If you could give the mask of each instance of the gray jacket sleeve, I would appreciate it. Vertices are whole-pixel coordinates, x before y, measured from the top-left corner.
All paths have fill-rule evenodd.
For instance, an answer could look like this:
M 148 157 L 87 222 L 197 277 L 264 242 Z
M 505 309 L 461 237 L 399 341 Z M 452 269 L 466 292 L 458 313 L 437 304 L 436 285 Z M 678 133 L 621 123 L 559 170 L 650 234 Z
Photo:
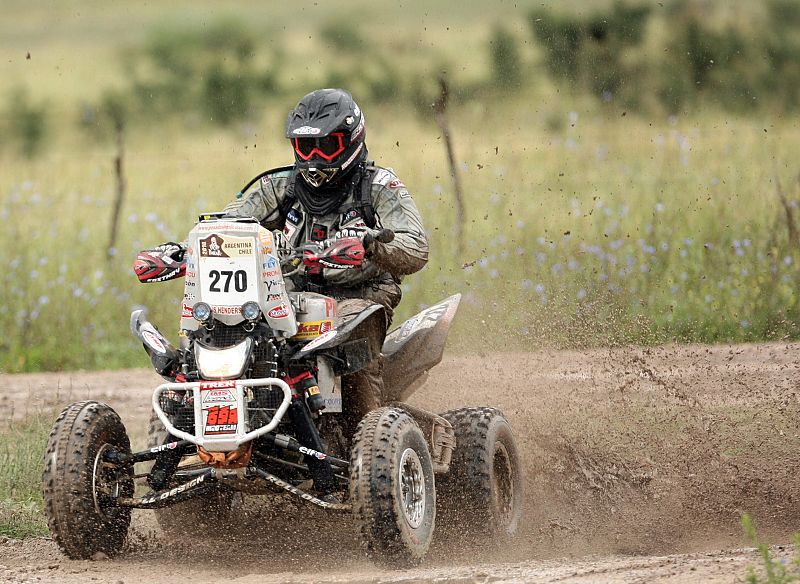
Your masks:
M 386 169 L 379 169 L 371 188 L 372 201 L 377 220 L 376 229 L 387 228 L 395 232 L 395 239 L 389 244 L 375 243 L 370 259 L 366 260 L 361 267 L 350 270 L 324 269 L 325 279 L 332 284 L 346 286 L 355 286 L 378 277 L 382 273 L 389 273 L 398 278 L 418 271 L 424 267 L 428 259 L 428 243 L 420 215 L 407 188 L 393 173 Z
M 390 172 L 389 176 L 377 181 L 372 187 L 373 203 L 380 227 L 392 230 L 395 234 L 395 238 L 390 244 L 375 243 L 371 259 L 379 268 L 397 276 L 407 275 L 421 270 L 428 261 L 428 242 L 419 212 L 406 186 Z

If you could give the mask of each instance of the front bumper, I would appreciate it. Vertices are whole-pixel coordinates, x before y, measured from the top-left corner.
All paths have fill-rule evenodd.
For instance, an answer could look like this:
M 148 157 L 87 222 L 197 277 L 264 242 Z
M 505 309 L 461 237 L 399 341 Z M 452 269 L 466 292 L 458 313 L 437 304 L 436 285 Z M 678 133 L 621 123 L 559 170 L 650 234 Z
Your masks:
M 279 378 L 262 378 L 258 379 L 233 380 L 228 382 L 212 381 L 205 381 L 182 383 L 166 383 L 157 387 L 153 394 L 152 401 L 154 411 L 169 433 L 179 439 L 185 440 L 209 451 L 224 452 L 235 450 L 240 446 L 274 430 L 281 421 L 291 403 L 292 391 L 288 384 Z M 248 401 L 245 394 L 246 388 L 277 387 L 283 392 L 283 397 L 269 422 L 253 430 L 248 429 Z M 194 414 L 194 435 L 176 428 L 161 406 L 161 396 L 168 392 L 191 392 L 193 398 Z M 225 423 L 220 419 L 210 423 L 213 409 L 219 412 L 220 408 L 226 409 Z M 223 397 L 209 393 L 215 391 L 228 391 Z M 235 416 L 227 418 L 232 410 Z

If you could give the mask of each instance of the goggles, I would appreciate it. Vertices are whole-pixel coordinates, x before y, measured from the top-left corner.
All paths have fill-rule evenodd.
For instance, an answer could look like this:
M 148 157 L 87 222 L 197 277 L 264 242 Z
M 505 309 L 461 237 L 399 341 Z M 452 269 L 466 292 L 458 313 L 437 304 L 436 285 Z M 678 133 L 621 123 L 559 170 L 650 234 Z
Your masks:
M 294 149 L 297 155 L 304 161 L 307 161 L 316 155 L 329 163 L 346 149 L 344 137 L 344 133 L 340 132 L 335 132 L 321 138 L 303 137 L 296 137 L 293 139 Z

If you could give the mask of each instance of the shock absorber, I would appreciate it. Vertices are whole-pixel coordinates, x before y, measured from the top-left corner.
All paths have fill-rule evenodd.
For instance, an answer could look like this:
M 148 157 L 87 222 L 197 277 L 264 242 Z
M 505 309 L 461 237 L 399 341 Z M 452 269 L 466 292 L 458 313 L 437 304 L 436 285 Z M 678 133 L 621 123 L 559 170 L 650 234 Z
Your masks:
M 310 371 L 306 371 L 292 378 L 287 377 L 286 381 L 301 398 L 304 397 L 309 409 L 313 413 L 318 413 L 325 408 L 324 400 L 320 392 L 317 380 Z

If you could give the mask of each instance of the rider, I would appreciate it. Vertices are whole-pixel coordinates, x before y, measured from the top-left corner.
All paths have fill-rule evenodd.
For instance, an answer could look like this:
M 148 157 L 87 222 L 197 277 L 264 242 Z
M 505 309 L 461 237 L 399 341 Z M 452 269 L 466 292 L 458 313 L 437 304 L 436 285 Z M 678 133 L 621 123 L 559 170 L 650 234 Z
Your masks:
M 419 213 L 405 184 L 389 169 L 376 166 L 369 160 L 365 140 L 365 116 L 349 92 L 341 89 L 321 89 L 305 95 L 289 114 L 286 125 L 286 136 L 292 143 L 295 165 L 266 171 L 254 188 L 227 206 L 224 211 L 228 217 L 255 217 L 269 230 L 282 230 L 291 246 L 348 237 L 377 236 L 383 228 L 394 232 L 394 240 L 386 244 L 367 237 L 367 258 L 361 267 L 346 270 L 324 269 L 320 275 L 307 275 L 301 285 L 303 289 L 328 295 L 337 299 L 340 322 L 352 319 L 373 303 L 380 303 L 386 310 L 386 322 L 380 331 L 370 331 L 365 334 L 378 334 L 381 342 L 401 296 L 400 284 L 403 276 L 419 271 L 428 261 L 428 243 Z M 378 358 L 365 368 L 345 379 L 344 409 L 358 419 L 381 404 L 383 396 L 382 361 Z

